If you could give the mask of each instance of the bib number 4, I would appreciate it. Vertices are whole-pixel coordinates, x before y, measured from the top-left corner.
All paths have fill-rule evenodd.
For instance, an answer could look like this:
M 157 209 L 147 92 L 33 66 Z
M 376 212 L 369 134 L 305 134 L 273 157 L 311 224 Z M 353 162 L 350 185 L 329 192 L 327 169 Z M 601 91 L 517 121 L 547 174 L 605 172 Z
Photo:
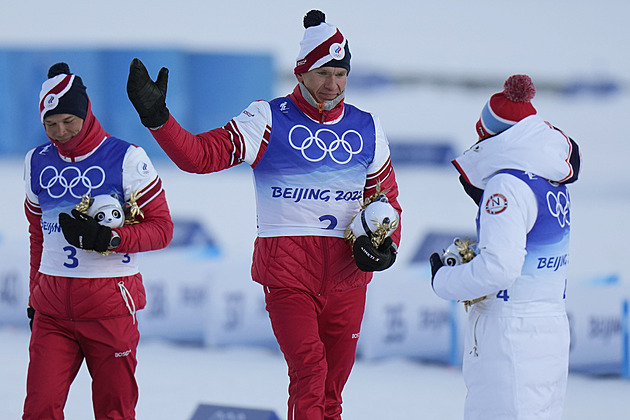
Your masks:
M 509 299 L 508 290 L 506 289 L 499 291 L 496 296 L 496 298 L 501 299 L 503 299 L 503 301 L 508 301 Z

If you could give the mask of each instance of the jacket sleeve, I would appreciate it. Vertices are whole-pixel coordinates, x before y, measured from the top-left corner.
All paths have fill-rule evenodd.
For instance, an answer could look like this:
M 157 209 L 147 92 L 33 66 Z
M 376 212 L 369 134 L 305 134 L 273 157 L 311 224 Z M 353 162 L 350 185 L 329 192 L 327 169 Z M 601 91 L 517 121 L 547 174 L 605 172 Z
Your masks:
M 397 246 L 400 245 L 402 217 L 402 209 L 397 199 L 398 195 L 398 188 L 395 173 L 391 163 L 389 144 L 387 138 L 377 117 L 373 116 L 376 129 L 376 139 L 375 156 L 373 161 L 368 168 L 368 172 L 364 192 L 364 200 L 377 192 L 377 186 L 380 186 L 380 191 L 387 191 L 386 195 L 391 205 L 396 209 L 399 214 L 400 225 L 391 235 L 392 239 Z
M 127 225 L 114 229 L 121 236 L 121 244 L 114 250 L 117 252 L 127 252 L 132 253 L 150 251 L 165 248 L 171 241 L 173 234 L 173 225 L 166 199 L 165 192 L 161 191 L 151 202 L 146 204 L 142 209 L 143 216 L 138 218 L 139 222 Z
M 528 233 L 534 225 L 537 215 L 537 202 L 533 192 L 524 182 L 510 175 L 500 173 L 489 180 L 483 195 L 481 208 L 479 214 L 479 232 L 478 255 L 468 263 L 454 266 L 444 266 L 437 271 L 433 280 L 433 289 L 438 296 L 451 300 L 470 300 L 491 294 L 510 287 L 515 280 L 520 276 L 526 253 L 526 242 Z M 500 212 L 487 212 L 483 203 L 494 195 L 505 197 L 505 209 Z
M 224 127 L 215 129 L 195 135 L 182 128 L 172 115 L 163 127 L 150 131 L 160 146 L 174 163 L 183 171 L 202 174 L 220 171 L 245 162 L 253 166 L 257 163 L 265 149 L 270 135 L 271 127 L 271 111 L 267 101 L 256 101 L 251 104 L 240 114 L 228 122 Z
M 38 272 L 41 260 L 43 248 L 43 233 L 40 222 L 41 218 L 41 210 L 37 204 L 30 202 L 28 198 L 25 201 L 24 206 L 26 217 L 29 225 L 28 229 L 30 245 L 30 263 L 29 286 L 29 292 L 35 288 L 36 274 Z
M 35 286 L 36 274 L 39 270 L 43 249 L 43 231 L 41 225 L 41 218 L 42 212 L 37 195 L 31 190 L 31 160 L 34 148 L 27 153 L 25 158 L 24 169 L 25 193 L 26 197 L 24 203 L 24 207 L 26 218 L 28 222 L 28 227 L 30 247 L 30 262 L 29 285 L 29 290 L 31 293 Z
M 173 234 L 173 224 L 160 177 L 143 149 L 132 145 L 127 152 L 123 165 L 123 178 L 124 198 L 126 202 L 133 201 L 142 213 L 135 218 L 138 223 L 128 224 L 114 230 L 120 235 L 121 241 L 120 245 L 116 248 L 116 252 L 141 252 L 161 249 L 166 247 L 170 242 Z

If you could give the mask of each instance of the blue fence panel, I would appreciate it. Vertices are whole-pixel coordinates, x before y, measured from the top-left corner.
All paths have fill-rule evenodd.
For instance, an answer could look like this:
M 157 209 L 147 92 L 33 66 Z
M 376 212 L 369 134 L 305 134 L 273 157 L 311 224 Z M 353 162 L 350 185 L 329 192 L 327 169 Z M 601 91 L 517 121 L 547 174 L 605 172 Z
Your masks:
M 186 89 L 191 93 L 189 106 L 193 107 L 195 112 L 191 112 L 190 130 L 199 132 L 223 125 L 240 113 L 253 101 L 272 99 L 269 92 L 265 89 L 261 89 L 261 82 L 275 79 L 271 58 L 264 56 L 244 56 L 233 54 L 192 54 L 187 57 L 190 72 Z
M 165 156 L 148 131 L 141 124 L 137 114 L 127 97 L 126 85 L 130 62 L 135 57 L 140 58 L 146 66 L 151 77 L 155 79 L 161 67 L 169 67 L 169 81 L 167 97 L 167 107 L 184 127 L 194 133 L 222 126 L 255 99 L 272 99 L 274 90 L 273 61 L 270 54 L 228 54 L 196 53 L 176 50 L 158 49 L 1 49 L 0 54 L 0 123 L 3 129 L 0 135 L 0 155 L 22 156 L 31 148 L 48 141 L 39 118 L 38 101 L 42 82 L 46 80 L 48 68 L 56 62 L 63 61 L 68 63 L 72 72 L 80 76 L 87 88 L 94 112 L 106 131 L 113 135 L 142 146 L 153 159 Z

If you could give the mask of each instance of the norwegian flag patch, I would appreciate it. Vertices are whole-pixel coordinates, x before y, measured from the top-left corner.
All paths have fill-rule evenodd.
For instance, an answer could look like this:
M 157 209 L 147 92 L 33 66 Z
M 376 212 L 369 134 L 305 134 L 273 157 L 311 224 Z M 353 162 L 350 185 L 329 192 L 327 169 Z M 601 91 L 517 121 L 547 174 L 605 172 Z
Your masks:
M 499 214 L 506 210 L 508 206 L 507 198 L 503 194 L 496 193 L 489 197 L 485 204 L 485 209 L 487 213 L 492 215 Z

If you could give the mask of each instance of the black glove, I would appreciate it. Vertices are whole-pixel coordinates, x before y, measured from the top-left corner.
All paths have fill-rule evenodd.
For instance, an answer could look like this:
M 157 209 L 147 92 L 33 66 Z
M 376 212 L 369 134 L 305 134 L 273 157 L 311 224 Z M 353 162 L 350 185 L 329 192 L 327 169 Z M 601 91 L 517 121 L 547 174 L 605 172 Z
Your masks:
M 387 237 L 377 249 L 372 244 L 371 240 L 365 235 L 361 235 L 356 240 L 353 246 L 353 251 L 355 262 L 358 268 L 365 272 L 382 271 L 390 267 L 395 262 L 397 250 L 391 237 Z
M 27 308 L 27 316 L 29 319 L 30 320 L 29 323 L 30 330 L 32 331 L 33 326 L 33 322 L 35 314 L 35 309 L 29 306 Z
M 159 72 L 156 81 L 152 81 L 145 66 L 138 58 L 134 58 L 131 63 L 127 84 L 127 92 L 129 98 L 140 117 L 142 124 L 149 128 L 154 128 L 159 127 L 166 123 L 169 117 L 169 112 L 165 104 L 169 70 L 163 66 Z
M 106 226 L 101 225 L 93 218 L 74 209 L 71 212 L 73 217 L 65 213 L 59 213 L 59 223 L 65 239 L 73 246 L 86 250 L 93 250 L 99 252 L 104 252 L 108 250 L 109 245 L 111 238 L 111 228 Z
M 438 253 L 434 253 L 430 256 L 429 260 L 431 267 L 431 283 L 433 286 L 433 280 L 435 276 L 435 275 L 440 268 L 444 266 L 444 264 L 439 254 Z

